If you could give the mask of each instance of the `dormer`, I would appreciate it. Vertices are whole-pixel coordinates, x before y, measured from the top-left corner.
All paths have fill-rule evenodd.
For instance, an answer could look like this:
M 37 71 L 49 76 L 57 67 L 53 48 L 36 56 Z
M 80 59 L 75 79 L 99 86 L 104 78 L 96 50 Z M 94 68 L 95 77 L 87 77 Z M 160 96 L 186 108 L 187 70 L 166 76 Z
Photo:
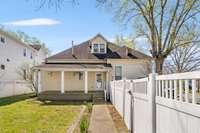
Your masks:
M 91 48 L 91 53 L 98 54 L 106 54 L 107 52 L 107 41 L 101 34 L 97 34 L 95 37 L 90 40 Z

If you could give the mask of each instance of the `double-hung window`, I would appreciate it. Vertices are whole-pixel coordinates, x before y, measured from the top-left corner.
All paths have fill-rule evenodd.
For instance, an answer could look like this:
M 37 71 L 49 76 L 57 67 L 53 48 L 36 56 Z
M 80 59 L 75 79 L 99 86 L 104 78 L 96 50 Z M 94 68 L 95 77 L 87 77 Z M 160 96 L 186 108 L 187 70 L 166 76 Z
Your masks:
M 94 53 L 98 53 L 99 49 L 98 51 L 99 47 L 98 49 L 98 44 L 93 44 L 93 51 Z
M 121 80 L 122 78 L 122 66 L 115 66 L 115 80 Z
M 93 44 L 93 53 L 105 53 L 106 51 L 105 44 Z
M 100 46 L 100 53 L 105 53 L 105 44 L 99 44 Z
M 23 56 L 26 57 L 26 49 L 23 49 Z

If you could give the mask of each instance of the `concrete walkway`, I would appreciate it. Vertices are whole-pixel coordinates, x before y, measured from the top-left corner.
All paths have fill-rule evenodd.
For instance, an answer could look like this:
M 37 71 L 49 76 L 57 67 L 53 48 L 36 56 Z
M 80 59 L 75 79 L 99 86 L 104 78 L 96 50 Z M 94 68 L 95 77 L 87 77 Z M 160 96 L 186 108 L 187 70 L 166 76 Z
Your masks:
M 93 107 L 91 119 L 90 123 L 89 132 L 90 133 L 117 133 L 117 129 L 115 128 L 112 118 L 109 113 L 109 111 L 106 104 L 102 104 L 98 105 L 94 105 Z

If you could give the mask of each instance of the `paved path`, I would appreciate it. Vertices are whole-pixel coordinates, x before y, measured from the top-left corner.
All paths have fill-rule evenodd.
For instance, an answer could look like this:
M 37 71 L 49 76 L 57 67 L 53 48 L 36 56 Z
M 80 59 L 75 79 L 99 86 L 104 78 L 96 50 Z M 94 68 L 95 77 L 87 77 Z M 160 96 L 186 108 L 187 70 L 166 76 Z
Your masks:
M 101 104 L 99 105 L 94 105 L 93 107 L 91 119 L 90 123 L 89 132 L 90 133 L 117 133 L 117 129 L 116 129 L 112 120 L 112 118 L 109 113 L 109 111 L 106 104 Z

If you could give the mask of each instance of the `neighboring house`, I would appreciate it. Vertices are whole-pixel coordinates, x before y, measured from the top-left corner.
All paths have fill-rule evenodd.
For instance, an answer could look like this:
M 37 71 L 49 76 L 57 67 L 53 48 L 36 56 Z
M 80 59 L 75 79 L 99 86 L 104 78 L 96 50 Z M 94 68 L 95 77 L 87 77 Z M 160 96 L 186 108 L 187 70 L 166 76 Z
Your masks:
M 9 90 L 16 91 L 12 89 L 15 88 L 16 82 L 17 81 L 21 81 L 26 79 L 27 77 L 27 73 L 30 73 L 30 69 L 35 65 L 41 64 L 47 56 L 43 55 L 43 54 L 42 50 L 34 48 L 18 39 L 5 32 L 1 31 L 0 32 L 0 94 L 1 92 L 0 97 L 4 96 L 4 91 L 6 91 L 5 97 L 6 96 L 12 95 L 9 91 Z
M 130 79 L 135 79 L 145 77 L 148 73 L 150 57 L 138 51 L 131 49 L 127 47 L 121 47 L 111 42 L 110 42 L 101 35 L 97 34 L 96 36 L 80 44 L 72 47 L 59 53 L 47 58 L 45 64 L 34 67 L 36 77 L 38 82 L 37 83 L 39 95 L 41 99 L 51 99 L 49 100 L 62 99 L 79 100 L 83 99 L 88 100 L 89 98 L 84 97 L 87 93 L 88 95 L 92 92 L 102 91 L 107 90 L 108 93 L 109 81 L 113 80 Z M 83 96 L 72 96 L 72 92 L 79 92 L 85 95 Z M 60 95 L 64 93 L 66 95 Z M 69 98 L 71 95 L 71 99 Z
M 32 47 L 36 50 L 37 50 L 36 56 L 35 59 L 34 66 L 37 65 L 41 64 L 46 61 L 44 60 L 46 59 L 48 54 L 46 50 L 43 46 L 36 44 L 34 45 L 29 45 Z

